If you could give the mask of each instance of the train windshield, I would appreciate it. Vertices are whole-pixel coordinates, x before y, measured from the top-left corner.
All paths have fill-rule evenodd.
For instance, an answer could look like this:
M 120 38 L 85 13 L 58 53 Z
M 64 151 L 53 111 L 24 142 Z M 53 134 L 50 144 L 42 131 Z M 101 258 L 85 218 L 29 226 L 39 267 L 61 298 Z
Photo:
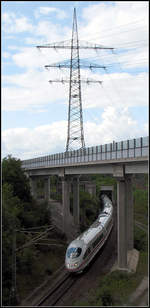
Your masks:
M 80 247 L 76 248 L 74 247 L 72 247 L 68 249 L 67 252 L 67 257 L 72 259 L 75 258 L 79 257 L 82 251 L 82 249 Z

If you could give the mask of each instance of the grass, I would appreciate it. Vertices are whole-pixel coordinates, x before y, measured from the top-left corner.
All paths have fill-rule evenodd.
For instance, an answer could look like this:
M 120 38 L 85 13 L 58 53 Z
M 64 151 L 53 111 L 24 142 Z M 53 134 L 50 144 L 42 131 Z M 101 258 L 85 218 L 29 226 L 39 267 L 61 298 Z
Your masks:
M 134 189 L 133 193 L 134 201 L 134 219 L 146 225 L 147 227 L 148 223 L 148 190 L 140 189 Z
M 77 301 L 73 303 L 73 306 L 123 306 L 125 302 L 126 304 L 128 301 L 129 296 L 133 293 L 138 286 L 144 276 L 147 275 L 148 266 L 147 265 L 148 259 L 147 252 L 141 252 L 140 255 L 139 261 L 136 273 L 131 273 L 120 271 L 119 270 L 106 274 L 108 275 L 103 275 L 99 280 L 97 289 L 95 290 L 93 289 L 89 291 L 87 295 L 87 299 L 82 301 Z

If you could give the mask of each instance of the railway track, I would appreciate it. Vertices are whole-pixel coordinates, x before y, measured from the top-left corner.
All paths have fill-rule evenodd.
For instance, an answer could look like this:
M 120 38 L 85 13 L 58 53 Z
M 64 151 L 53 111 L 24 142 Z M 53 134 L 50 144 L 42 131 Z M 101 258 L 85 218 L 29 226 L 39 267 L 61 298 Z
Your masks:
M 77 277 L 68 273 L 64 270 L 64 272 L 61 278 L 55 282 L 55 283 L 50 289 L 36 304 L 36 306 L 55 306 L 56 304 L 70 288 L 75 282 L 77 278 Z

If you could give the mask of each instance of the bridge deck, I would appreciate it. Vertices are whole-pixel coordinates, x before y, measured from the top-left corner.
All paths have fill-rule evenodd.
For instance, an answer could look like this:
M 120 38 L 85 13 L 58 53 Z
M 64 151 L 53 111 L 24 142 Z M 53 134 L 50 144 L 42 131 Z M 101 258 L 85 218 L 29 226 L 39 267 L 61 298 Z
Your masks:
M 44 169 L 51 169 L 65 167 L 65 168 L 70 167 L 82 167 L 86 166 L 90 167 L 92 173 L 92 167 L 94 167 L 95 171 L 98 166 L 101 166 L 102 171 L 102 165 L 109 164 L 109 168 L 108 173 L 110 172 L 110 166 L 114 164 L 125 164 L 128 169 L 128 173 L 130 171 L 128 167 L 129 163 L 136 169 L 136 164 L 142 168 L 145 164 L 142 163 L 147 163 L 148 159 L 149 151 L 149 136 L 135 139 L 127 140 L 119 142 L 115 142 L 108 144 L 101 145 L 73 151 L 61 153 L 40 157 L 35 158 L 22 161 L 22 167 L 27 170 Z M 78 172 L 72 171 L 70 170 L 71 173 Z M 107 169 L 105 165 L 105 171 Z

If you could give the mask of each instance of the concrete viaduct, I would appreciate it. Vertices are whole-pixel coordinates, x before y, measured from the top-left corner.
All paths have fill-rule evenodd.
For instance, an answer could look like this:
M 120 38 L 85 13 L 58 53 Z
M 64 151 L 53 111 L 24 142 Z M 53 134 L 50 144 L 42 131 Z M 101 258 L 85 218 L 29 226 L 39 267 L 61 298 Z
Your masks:
M 123 269 L 127 269 L 127 256 L 128 250 L 132 250 L 134 245 L 133 236 L 133 205 L 132 182 L 132 174 L 144 174 L 148 173 L 149 138 L 150 137 L 143 137 L 139 138 L 133 139 L 88 148 L 41 157 L 22 161 L 22 166 L 30 177 L 32 190 L 33 194 L 36 195 L 35 180 L 38 177 L 45 177 L 45 189 L 47 201 L 50 196 L 50 175 L 57 175 L 62 178 L 62 186 L 63 220 L 64 232 L 67 233 L 67 219 L 70 212 L 69 194 L 70 188 L 71 181 L 73 185 L 73 215 L 75 224 L 79 225 L 79 181 L 80 175 L 89 174 L 106 174 L 111 175 L 116 178 L 117 182 L 117 235 L 118 263 L 118 268 Z

